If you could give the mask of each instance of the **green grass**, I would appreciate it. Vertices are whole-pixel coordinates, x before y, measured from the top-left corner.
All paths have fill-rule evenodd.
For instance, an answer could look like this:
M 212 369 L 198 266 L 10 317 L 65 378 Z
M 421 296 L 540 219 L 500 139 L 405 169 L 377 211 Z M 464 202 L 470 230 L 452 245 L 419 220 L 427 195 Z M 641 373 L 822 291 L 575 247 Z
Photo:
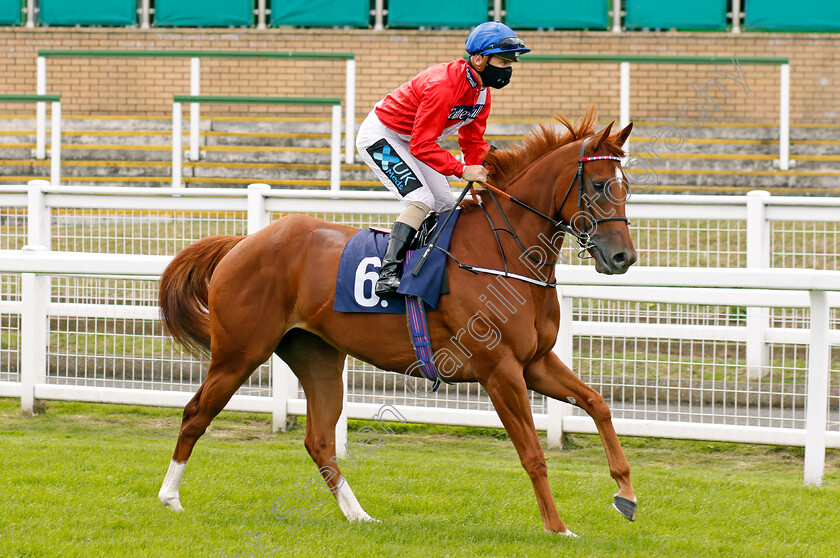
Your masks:
M 164 509 L 155 498 L 174 445 L 181 410 L 50 402 L 45 415 L 21 419 L 17 400 L 0 399 L 0 487 L 0 556 L 52 557 L 57 556 L 220 556 L 248 548 L 246 534 L 260 532 L 265 548 L 279 548 L 275 556 L 686 556 L 836 556 L 840 530 L 837 513 L 840 496 L 840 453 L 829 452 L 824 489 L 802 487 L 802 449 L 631 438 L 623 439 L 640 500 L 639 521 L 630 524 L 609 507 L 614 487 L 597 437 L 573 436 L 567 449 L 546 451 L 553 491 L 562 517 L 581 538 L 573 540 L 543 533 L 531 485 L 505 435 L 498 430 L 401 425 L 375 453 L 366 454 L 355 471 L 344 471 L 365 510 L 382 521 L 375 524 L 349 524 L 331 499 L 319 509 L 311 509 L 304 525 L 290 534 L 291 522 L 278 520 L 271 513 L 273 502 L 299 484 L 316 479 L 317 471 L 303 448 L 301 422 L 288 433 L 271 434 L 267 415 L 223 412 L 196 448 L 180 492 L 186 512 L 180 515 Z M 288 504 L 304 504 L 297 495 Z M 351 420 L 351 429 L 366 423 Z

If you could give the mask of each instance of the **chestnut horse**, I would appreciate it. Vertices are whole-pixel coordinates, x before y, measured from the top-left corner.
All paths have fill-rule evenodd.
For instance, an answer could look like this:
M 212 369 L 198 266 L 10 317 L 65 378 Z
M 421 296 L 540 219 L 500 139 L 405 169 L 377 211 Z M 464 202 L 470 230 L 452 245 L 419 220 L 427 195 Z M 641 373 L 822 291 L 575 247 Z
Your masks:
M 507 279 L 462 270 L 452 258 L 446 264 L 449 292 L 428 315 L 432 346 L 463 358 L 462 365 L 446 374 L 447 382 L 479 382 L 487 392 L 533 484 L 545 530 L 573 536 L 559 516 L 547 479 L 547 466 L 532 416 L 528 390 L 580 407 L 594 419 L 607 455 L 610 473 L 619 486 L 613 505 L 628 519 L 635 519 L 636 499 L 628 465 L 603 398 L 583 382 L 553 353 L 561 316 L 556 292 L 539 281 L 552 282 L 564 234 L 573 234 L 593 258 L 600 273 L 623 273 L 637 260 L 624 211 L 626 192 L 619 157 L 633 124 L 610 136 L 612 124 L 596 134 L 592 107 L 577 125 L 558 115 L 566 134 L 545 125 L 527 136 L 521 145 L 488 153 L 484 160 L 498 195 L 487 189 L 477 194 L 480 203 L 465 201 L 448 249 L 460 262 L 491 270 L 507 270 Z M 195 354 L 211 355 L 208 375 L 184 411 L 179 437 L 158 498 L 167 508 L 181 510 L 178 488 L 195 443 L 215 417 L 256 368 L 275 353 L 288 364 L 302 384 L 307 400 L 305 446 L 348 520 L 370 520 L 340 471 L 336 458 L 335 427 L 343 406 L 342 369 L 347 354 L 383 369 L 420 375 L 409 337 L 405 315 L 340 313 L 333 310 L 338 262 L 344 246 L 357 229 L 303 215 L 286 216 L 248 237 L 214 236 L 200 240 L 176 255 L 161 277 L 159 299 L 166 331 Z M 514 297 L 515 314 L 491 316 L 487 297 L 478 295 L 492 284 Z M 491 342 L 475 317 L 479 315 L 501 334 Z M 541 256 L 522 257 L 525 247 L 544 247 Z

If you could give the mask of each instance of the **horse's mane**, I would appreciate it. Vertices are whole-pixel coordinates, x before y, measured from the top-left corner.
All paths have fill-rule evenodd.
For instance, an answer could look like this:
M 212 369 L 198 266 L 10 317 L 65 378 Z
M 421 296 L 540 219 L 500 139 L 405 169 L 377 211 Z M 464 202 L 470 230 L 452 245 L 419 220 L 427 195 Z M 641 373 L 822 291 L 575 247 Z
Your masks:
M 522 143 L 504 149 L 494 150 L 487 153 L 484 158 L 484 163 L 489 172 L 489 182 L 498 188 L 504 188 L 512 178 L 525 168 L 546 154 L 558 148 L 593 134 L 596 121 L 596 112 L 594 106 L 590 106 L 582 119 L 573 124 L 561 113 L 556 113 L 555 118 L 566 128 L 565 132 L 552 125 L 540 124 L 538 128 L 526 135 Z M 612 155 L 620 156 L 624 155 L 622 148 L 615 140 L 617 133 L 607 138 L 603 144 Z

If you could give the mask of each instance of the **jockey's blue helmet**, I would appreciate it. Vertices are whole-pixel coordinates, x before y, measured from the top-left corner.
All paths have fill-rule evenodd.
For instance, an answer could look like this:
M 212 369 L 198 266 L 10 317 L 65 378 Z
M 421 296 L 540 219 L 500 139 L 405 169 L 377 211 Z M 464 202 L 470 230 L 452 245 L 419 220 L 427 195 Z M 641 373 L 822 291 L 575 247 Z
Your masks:
M 518 62 L 520 54 L 530 52 L 529 48 L 525 47 L 524 43 L 510 27 L 498 21 L 481 23 L 470 33 L 465 42 L 465 49 L 468 54 L 495 55 Z

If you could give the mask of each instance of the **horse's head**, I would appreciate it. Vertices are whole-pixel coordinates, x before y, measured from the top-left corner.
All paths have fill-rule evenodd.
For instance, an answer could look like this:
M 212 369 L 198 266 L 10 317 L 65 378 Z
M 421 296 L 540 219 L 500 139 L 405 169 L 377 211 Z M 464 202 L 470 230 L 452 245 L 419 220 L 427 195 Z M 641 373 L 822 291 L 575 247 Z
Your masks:
M 629 194 L 626 178 L 622 172 L 619 154 L 632 129 L 632 123 L 611 138 L 612 123 L 601 131 L 576 141 L 568 146 L 569 154 L 574 153 L 578 160 L 574 177 L 570 183 L 566 182 L 569 174 L 563 173 L 563 182 L 559 183 L 556 192 L 556 206 L 560 220 L 569 225 L 582 247 L 581 254 L 586 250 L 594 259 L 597 272 L 607 274 L 623 274 L 636 261 L 637 255 L 630 237 L 625 211 L 625 202 Z
M 622 148 L 632 129 L 632 124 L 611 136 L 612 123 L 600 132 L 594 132 L 596 116 L 594 107 L 589 107 L 583 118 L 573 125 L 562 113 L 555 116 L 568 131 L 564 135 L 555 127 L 543 125 L 526 136 L 521 144 L 502 150 L 491 150 L 484 156 L 495 191 L 501 189 L 519 204 L 533 211 L 525 202 L 550 213 L 540 215 L 555 224 L 555 231 L 576 237 L 582 248 L 581 253 L 589 253 L 595 260 L 597 272 L 608 274 L 625 273 L 637 258 L 630 236 L 624 206 L 628 193 L 628 186 L 621 168 L 620 157 L 624 155 Z

